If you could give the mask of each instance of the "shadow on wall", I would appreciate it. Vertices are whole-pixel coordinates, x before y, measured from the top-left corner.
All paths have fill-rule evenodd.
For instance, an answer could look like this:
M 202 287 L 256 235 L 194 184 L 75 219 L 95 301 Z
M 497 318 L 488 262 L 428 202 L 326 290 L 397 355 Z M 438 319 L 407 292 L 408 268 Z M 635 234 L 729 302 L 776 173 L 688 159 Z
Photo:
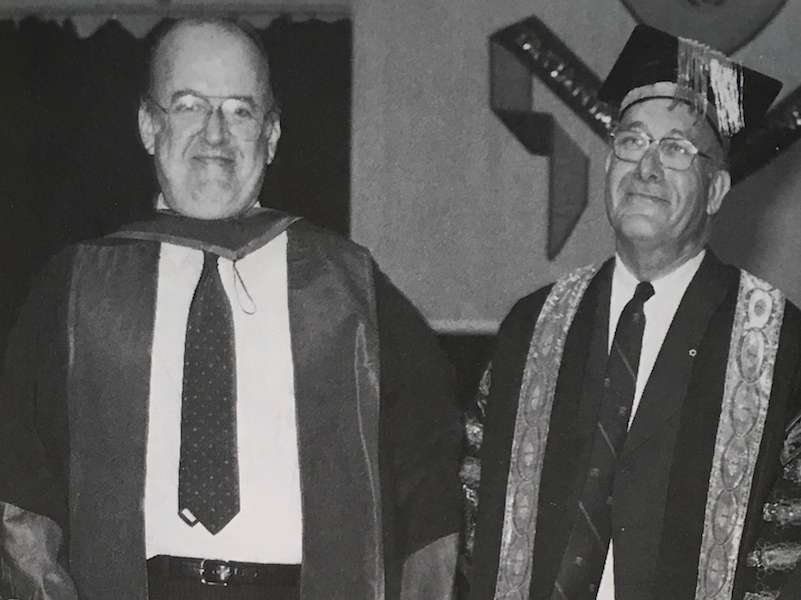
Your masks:
M 795 143 L 767 166 L 736 185 L 725 199 L 717 220 L 711 245 L 723 260 L 749 270 L 779 287 L 798 305 L 801 301 L 801 211 L 801 144 Z

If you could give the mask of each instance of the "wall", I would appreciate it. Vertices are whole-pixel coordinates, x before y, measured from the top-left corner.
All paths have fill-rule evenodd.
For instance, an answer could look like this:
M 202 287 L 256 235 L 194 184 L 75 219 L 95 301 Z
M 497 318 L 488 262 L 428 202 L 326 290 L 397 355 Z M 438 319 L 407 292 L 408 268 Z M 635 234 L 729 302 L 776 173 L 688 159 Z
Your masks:
M 713 242 L 715 248 L 722 257 L 752 271 L 783 289 L 795 303 L 801 305 L 801 144 L 797 143 L 770 164 L 735 187 L 725 201 Z M 780 99 L 801 85 L 801 44 L 798 39 L 798 33 L 801 29 L 801 0 L 789 0 L 777 17 L 750 43 L 736 54 L 737 58 L 782 80 L 785 84 Z
M 547 158 L 530 156 L 491 113 L 488 104 L 488 35 L 533 13 L 543 20 L 599 75 L 605 76 L 635 23 L 619 0 L 542 0 L 536 1 L 428 0 L 354 0 L 354 84 L 352 236 L 372 249 L 380 264 L 442 332 L 492 332 L 515 299 L 568 269 L 606 256 L 614 249 L 603 211 L 603 167 L 606 146 L 540 85 L 535 85 L 535 106 L 555 113 L 561 124 L 591 158 L 589 206 L 558 258 L 550 263 L 545 256 L 547 225 Z M 801 184 L 801 149 L 795 147 L 767 168 L 735 188 L 721 218 L 715 246 L 723 257 L 737 261 L 783 287 L 795 301 L 801 300 L 801 269 L 795 257 L 801 255 L 801 203 L 796 202 L 796 183 Z M 790 0 L 773 23 L 737 56 L 743 60 L 781 78 L 794 87 L 801 81 L 801 71 L 793 57 L 801 48 L 794 38 L 801 25 L 801 0 Z

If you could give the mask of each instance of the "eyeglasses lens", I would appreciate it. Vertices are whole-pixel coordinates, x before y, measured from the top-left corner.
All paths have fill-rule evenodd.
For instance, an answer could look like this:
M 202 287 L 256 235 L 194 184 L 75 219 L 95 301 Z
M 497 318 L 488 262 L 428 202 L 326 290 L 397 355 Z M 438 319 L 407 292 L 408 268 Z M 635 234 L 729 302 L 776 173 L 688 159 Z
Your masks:
M 260 111 L 249 102 L 236 98 L 226 98 L 217 109 L 204 98 L 188 95 L 177 99 L 172 104 L 168 112 L 174 126 L 184 131 L 195 133 L 206 125 L 214 112 L 220 110 L 225 126 L 232 135 L 243 140 L 252 140 L 257 138 L 262 130 L 263 118 Z
M 678 138 L 666 137 L 657 142 L 660 161 L 664 167 L 675 170 L 685 170 L 689 168 L 698 150 L 689 140 Z M 619 159 L 629 162 L 639 162 L 648 150 L 652 143 L 657 141 L 640 132 L 624 131 L 615 134 L 613 138 L 613 151 Z

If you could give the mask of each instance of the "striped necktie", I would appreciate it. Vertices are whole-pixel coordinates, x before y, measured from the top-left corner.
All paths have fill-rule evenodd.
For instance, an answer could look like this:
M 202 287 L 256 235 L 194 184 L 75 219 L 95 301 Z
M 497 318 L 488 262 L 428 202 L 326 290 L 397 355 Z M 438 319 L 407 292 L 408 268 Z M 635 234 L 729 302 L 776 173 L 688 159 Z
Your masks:
M 606 367 L 601 404 L 591 447 L 586 476 L 574 523 L 555 583 L 552 600 L 590 600 L 596 598 L 612 533 L 612 495 L 616 458 L 626 439 L 636 386 L 645 321 L 644 304 L 654 293 L 653 286 L 646 282 L 640 282 L 633 297 L 624 308 L 618 322 Z

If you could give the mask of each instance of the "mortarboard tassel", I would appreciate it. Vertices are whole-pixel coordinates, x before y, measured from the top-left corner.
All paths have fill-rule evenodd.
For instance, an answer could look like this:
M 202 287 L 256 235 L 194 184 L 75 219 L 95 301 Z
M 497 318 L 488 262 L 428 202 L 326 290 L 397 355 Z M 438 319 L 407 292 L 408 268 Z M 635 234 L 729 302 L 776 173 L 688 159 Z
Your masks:
M 724 62 L 714 55 L 710 60 L 710 83 L 715 99 L 719 130 L 722 135 L 730 137 L 745 126 L 742 94 L 742 74 L 740 65 L 729 60 Z
M 684 38 L 679 38 L 677 62 L 677 97 L 688 102 L 702 115 L 706 115 L 708 107 L 707 89 L 712 89 L 719 133 L 729 137 L 744 127 L 742 88 L 742 73 L 740 65 L 718 52 L 701 43 Z
M 698 42 L 684 38 L 679 38 L 677 62 L 677 83 L 676 96 L 687 102 L 701 115 L 707 115 L 708 101 L 706 93 L 709 73 L 707 59 L 709 48 Z

